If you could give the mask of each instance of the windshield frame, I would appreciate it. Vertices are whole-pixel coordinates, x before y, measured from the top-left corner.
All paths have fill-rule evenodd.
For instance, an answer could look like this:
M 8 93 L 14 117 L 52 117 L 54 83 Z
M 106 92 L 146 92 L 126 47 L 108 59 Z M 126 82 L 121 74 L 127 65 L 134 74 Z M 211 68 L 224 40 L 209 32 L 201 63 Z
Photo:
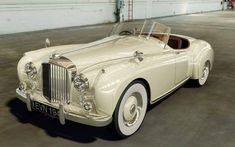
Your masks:
M 110 36 L 116 35 L 123 36 L 134 36 L 141 37 L 147 39 L 151 39 L 149 38 L 153 37 L 163 42 L 164 42 L 165 46 L 167 45 L 171 32 L 171 28 L 167 26 L 152 20 L 146 20 L 144 21 L 140 21 L 122 22 L 118 23 L 114 25 L 109 35 Z

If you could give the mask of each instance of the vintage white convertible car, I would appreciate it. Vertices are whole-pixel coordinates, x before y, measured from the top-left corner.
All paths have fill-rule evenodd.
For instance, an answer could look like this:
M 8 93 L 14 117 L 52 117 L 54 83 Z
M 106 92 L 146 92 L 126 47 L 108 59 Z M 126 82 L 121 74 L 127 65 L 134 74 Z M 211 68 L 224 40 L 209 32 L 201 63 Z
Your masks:
M 65 124 L 65 120 L 69 120 L 80 123 L 95 126 L 106 126 L 112 122 L 114 129 L 120 137 L 127 137 L 135 133 L 140 127 L 144 119 L 148 104 L 153 104 L 167 95 L 188 80 L 191 79 L 200 86 L 205 84 L 213 64 L 214 53 L 212 47 L 207 42 L 189 37 L 170 33 L 170 28 L 156 22 L 150 21 L 143 22 L 126 22 L 115 25 L 109 36 L 101 40 L 86 44 L 69 45 L 50 47 L 25 53 L 18 64 L 18 75 L 20 82 L 19 86 L 16 90 L 17 97 L 27 104 L 28 111 L 39 111 L 54 118 L 58 118 L 61 124 Z

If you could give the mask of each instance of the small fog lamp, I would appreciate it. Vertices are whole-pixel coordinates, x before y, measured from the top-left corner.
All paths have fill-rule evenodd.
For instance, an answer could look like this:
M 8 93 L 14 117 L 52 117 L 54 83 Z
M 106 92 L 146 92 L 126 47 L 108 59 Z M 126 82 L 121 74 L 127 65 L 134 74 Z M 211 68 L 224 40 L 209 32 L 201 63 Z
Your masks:
M 19 87 L 20 92 L 21 91 L 25 91 L 27 87 L 26 83 L 24 82 L 20 82 Z
M 85 112 L 91 112 L 93 109 L 93 104 L 90 102 L 88 101 L 83 103 L 83 108 Z

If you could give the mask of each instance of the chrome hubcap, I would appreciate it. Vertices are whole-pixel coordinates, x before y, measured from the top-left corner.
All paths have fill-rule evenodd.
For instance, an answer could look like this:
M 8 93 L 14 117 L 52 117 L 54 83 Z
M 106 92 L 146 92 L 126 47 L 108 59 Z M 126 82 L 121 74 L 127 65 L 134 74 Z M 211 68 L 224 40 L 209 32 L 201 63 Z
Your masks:
M 200 85 L 204 85 L 206 82 L 209 75 L 209 66 L 207 65 L 205 65 L 202 72 L 201 78 L 199 79 L 199 83 Z
M 135 124 L 139 117 L 140 113 L 140 112 L 142 108 L 142 107 L 138 105 L 141 104 L 137 101 L 140 100 L 135 96 L 130 96 L 127 100 L 124 106 L 123 113 L 123 117 L 125 125 L 129 127 Z
M 136 105 L 133 104 L 130 109 L 130 113 L 133 114 L 135 113 L 136 109 Z
M 205 67 L 203 71 L 203 74 L 201 79 L 204 80 L 206 77 L 207 79 L 208 73 L 208 67 Z

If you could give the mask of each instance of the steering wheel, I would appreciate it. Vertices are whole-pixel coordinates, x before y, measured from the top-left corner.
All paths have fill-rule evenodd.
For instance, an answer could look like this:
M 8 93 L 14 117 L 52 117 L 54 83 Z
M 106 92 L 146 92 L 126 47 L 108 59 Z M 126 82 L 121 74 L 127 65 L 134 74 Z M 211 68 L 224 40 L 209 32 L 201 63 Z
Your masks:
M 125 30 L 125 31 L 120 32 L 119 35 L 130 35 L 134 34 L 130 31 Z

